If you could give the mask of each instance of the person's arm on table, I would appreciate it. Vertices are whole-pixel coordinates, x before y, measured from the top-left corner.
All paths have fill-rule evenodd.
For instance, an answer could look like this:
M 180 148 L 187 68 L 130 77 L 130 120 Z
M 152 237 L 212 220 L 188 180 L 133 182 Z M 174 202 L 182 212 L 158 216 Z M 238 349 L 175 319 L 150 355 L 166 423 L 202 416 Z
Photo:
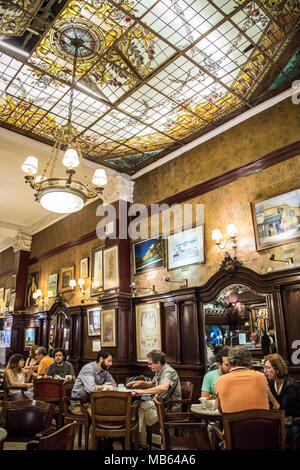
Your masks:
M 160 385 L 148 388 L 145 390 L 139 390 L 141 389 L 135 390 L 135 394 L 138 396 L 142 396 L 144 394 L 149 394 L 153 395 L 167 392 L 170 386 L 170 384 L 166 382 L 161 384 Z M 147 382 L 146 382 L 147 384 L 149 383 Z
M 151 387 L 152 387 L 153 383 L 154 382 L 150 381 L 136 380 L 137 381 L 132 381 L 127 383 L 126 386 L 128 388 L 138 388 L 147 389 Z

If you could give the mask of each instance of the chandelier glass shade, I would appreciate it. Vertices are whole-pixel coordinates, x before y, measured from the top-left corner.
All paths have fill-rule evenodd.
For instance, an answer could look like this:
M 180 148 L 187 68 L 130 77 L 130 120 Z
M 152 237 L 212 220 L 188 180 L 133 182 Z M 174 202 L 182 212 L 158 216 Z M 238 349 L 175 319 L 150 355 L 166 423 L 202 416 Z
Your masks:
M 74 58 L 68 115 L 68 124 L 57 129 L 55 142 L 48 160 L 41 175 L 35 176 L 38 172 L 38 158 L 31 156 L 26 158 L 21 168 L 26 174 L 25 181 L 35 192 L 35 200 L 41 204 L 41 206 L 50 211 L 61 214 L 68 213 L 72 213 L 81 210 L 84 206 L 87 200 L 94 198 L 103 193 L 103 187 L 107 182 L 106 172 L 102 169 L 96 170 L 92 179 L 92 186 L 87 180 L 84 182 L 72 179 L 76 173 L 75 169 L 80 165 L 82 157 L 78 140 L 78 132 L 71 124 L 75 79 L 78 49 L 83 46 L 81 39 L 75 37 L 71 39 L 75 51 Z M 62 163 L 66 168 L 66 176 L 62 177 L 56 177 L 54 173 L 59 154 L 63 147 L 67 149 L 62 159 Z

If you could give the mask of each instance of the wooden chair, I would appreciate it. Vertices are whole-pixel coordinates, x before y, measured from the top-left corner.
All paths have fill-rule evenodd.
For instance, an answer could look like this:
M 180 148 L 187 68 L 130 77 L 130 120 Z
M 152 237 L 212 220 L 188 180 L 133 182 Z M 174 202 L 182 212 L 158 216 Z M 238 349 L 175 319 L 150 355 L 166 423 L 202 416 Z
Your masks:
M 188 381 L 182 381 L 181 384 L 182 400 L 169 400 L 165 402 L 166 408 L 166 413 L 173 413 L 172 409 L 174 405 L 181 405 L 181 412 L 190 412 L 191 408 L 193 392 L 194 387 L 192 382 Z M 153 426 L 146 426 L 147 436 L 147 444 L 150 450 L 152 449 L 152 435 L 158 427 L 156 422 Z M 175 433 L 179 432 L 175 429 Z
M 131 403 L 131 392 L 105 391 L 101 391 L 99 392 L 92 392 L 90 395 L 91 400 L 92 422 L 92 435 L 93 449 L 96 449 L 97 445 L 97 437 L 104 438 L 124 438 L 125 442 L 125 450 L 130 450 L 130 445 L 131 437 L 133 437 L 136 450 L 138 446 L 138 426 L 137 405 Z
M 56 420 L 57 425 L 57 429 L 62 426 L 63 422 L 63 400 L 64 390 L 63 388 L 64 384 L 64 380 L 62 380 L 46 377 L 48 378 L 43 378 L 35 379 L 33 383 L 33 387 L 34 399 L 54 404 L 55 406 L 54 416 Z
M 283 410 L 247 410 L 242 412 L 230 413 L 223 413 L 223 418 L 224 438 L 226 450 L 241 449 L 285 449 L 285 414 Z
M 28 400 L 9 401 L 3 401 L 2 418 L 1 426 L 7 431 L 8 435 L 5 441 L 12 442 L 26 442 L 38 437 L 50 431 L 50 428 L 53 417 L 54 410 L 54 406 L 51 404 L 35 400 Z M 0 444 L 0 449 L 3 449 L 3 443 Z
M 210 450 L 210 447 L 206 424 L 196 421 L 193 413 L 189 412 L 175 413 L 166 413 L 165 409 L 165 405 L 162 399 L 155 397 L 154 400 L 157 410 L 158 417 L 162 441 L 161 446 L 161 450 Z M 178 429 L 183 430 L 183 436 L 171 436 L 170 429 Z M 188 435 L 186 435 L 186 431 L 188 431 Z
M 74 441 L 77 428 L 77 423 L 70 423 L 57 431 L 51 434 L 44 437 L 41 437 L 39 441 L 31 441 L 26 445 L 26 450 L 73 450 L 74 445 Z
M 66 424 L 76 422 L 78 426 L 78 446 L 81 447 L 82 443 L 82 429 L 84 426 L 85 432 L 85 450 L 88 450 L 89 440 L 89 433 L 91 422 L 91 418 L 85 406 L 84 407 L 85 400 L 81 399 L 77 399 L 71 398 L 71 392 L 75 381 L 65 382 L 63 389 L 64 389 L 64 413 L 64 423 Z M 71 402 L 80 406 L 81 412 L 79 415 L 72 412 L 70 408 Z

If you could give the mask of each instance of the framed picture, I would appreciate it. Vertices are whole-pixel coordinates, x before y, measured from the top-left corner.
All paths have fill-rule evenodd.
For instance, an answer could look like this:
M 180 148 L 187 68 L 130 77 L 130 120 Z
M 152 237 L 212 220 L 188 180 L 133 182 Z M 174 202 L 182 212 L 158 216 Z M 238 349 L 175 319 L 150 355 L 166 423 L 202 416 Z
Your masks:
M 88 336 L 100 336 L 100 307 L 95 307 L 97 308 L 93 308 L 87 309 L 88 333 Z
M 80 260 L 80 278 L 88 278 L 89 276 L 89 258 L 87 257 L 85 258 Z
M 63 268 L 60 270 L 59 284 L 59 292 L 64 292 L 68 291 L 72 289 L 70 286 L 70 280 L 73 279 L 74 279 L 74 268 L 72 265 L 71 267 L 67 267 Z
M 58 273 L 57 273 L 49 276 L 48 283 L 48 298 L 56 297 L 57 295 L 57 289 L 58 277 Z
M 3 304 L 3 308 L 4 312 L 8 312 L 9 307 L 10 295 L 10 289 L 5 289 L 4 299 Z
M 151 304 L 142 304 L 136 306 L 136 341 L 137 361 L 147 361 L 147 355 L 151 350 L 156 349 L 161 349 L 161 331 L 160 308 L 160 303 L 153 303 Z
M 16 284 L 17 276 L 15 273 L 13 276 L 12 274 L 11 281 L 11 292 L 15 292 L 16 290 Z
M 174 269 L 193 264 L 200 263 L 204 263 L 204 233 L 203 224 L 198 226 L 184 231 L 178 232 L 168 236 L 168 270 Z
M 133 246 L 134 260 L 134 273 L 137 274 L 141 273 L 158 268 L 162 268 L 164 265 L 164 241 L 161 235 L 144 241 L 135 243 Z
M 25 304 L 27 307 L 36 305 L 36 301 L 33 297 L 33 293 L 37 291 L 39 287 L 39 272 L 35 272 L 29 274 L 27 282 L 27 286 Z
M 295 242 L 300 239 L 300 188 L 286 193 L 275 196 L 269 199 L 255 201 L 251 203 L 252 215 L 255 235 L 256 249 L 258 251 L 285 244 Z
M 92 352 L 97 352 L 101 350 L 101 344 L 100 340 L 93 340 L 92 343 Z
M 116 346 L 116 314 L 115 309 L 110 309 L 112 310 L 101 310 L 101 338 L 102 346 L 105 347 L 112 347 Z
M 103 246 L 99 247 L 93 248 L 92 253 L 92 258 L 91 279 L 91 290 L 90 294 L 91 296 L 98 295 L 103 289 Z
M 113 289 L 117 288 L 119 286 L 118 261 L 118 246 L 114 246 L 114 247 L 104 250 L 104 264 L 103 262 L 104 270 L 104 290 Z
M 9 306 L 8 311 L 10 312 L 14 312 L 14 306 L 15 302 L 16 292 L 12 292 L 10 295 Z
M 4 296 L 5 288 L 3 287 L 1 288 L 0 289 L 0 302 L 4 300 Z
M 5 346 L 6 348 L 10 348 L 11 344 L 11 327 L 7 327 L 5 330 Z
M 35 344 L 35 328 L 25 328 L 25 337 L 24 344 L 25 349 L 27 349 L 31 347 Z
M 0 348 L 4 348 L 5 346 L 5 330 L 0 330 Z

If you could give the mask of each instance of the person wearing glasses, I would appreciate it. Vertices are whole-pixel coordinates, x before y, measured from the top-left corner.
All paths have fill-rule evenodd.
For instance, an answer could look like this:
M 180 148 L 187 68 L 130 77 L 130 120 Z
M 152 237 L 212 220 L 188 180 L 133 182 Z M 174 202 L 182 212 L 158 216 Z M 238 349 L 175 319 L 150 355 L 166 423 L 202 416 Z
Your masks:
M 166 357 L 165 353 L 159 350 L 154 350 L 147 354 L 148 366 L 155 375 L 152 381 L 148 381 L 138 380 L 130 382 L 126 385 L 129 388 L 135 388 L 135 396 L 140 396 L 142 399 L 139 404 L 139 437 L 140 447 L 143 449 L 147 449 L 146 438 L 146 426 L 151 426 L 158 421 L 156 406 L 153 400 L 143 400 L 143 395 L 156 395 L 164 400 L 165 404 L 171 399 L 173 401 L 181 400 L 182 397 L 180 381 L 177 373 L 166 361 Z M 174 404 L 172 408 L 174 412 L 180 411 L 180 404 Z

